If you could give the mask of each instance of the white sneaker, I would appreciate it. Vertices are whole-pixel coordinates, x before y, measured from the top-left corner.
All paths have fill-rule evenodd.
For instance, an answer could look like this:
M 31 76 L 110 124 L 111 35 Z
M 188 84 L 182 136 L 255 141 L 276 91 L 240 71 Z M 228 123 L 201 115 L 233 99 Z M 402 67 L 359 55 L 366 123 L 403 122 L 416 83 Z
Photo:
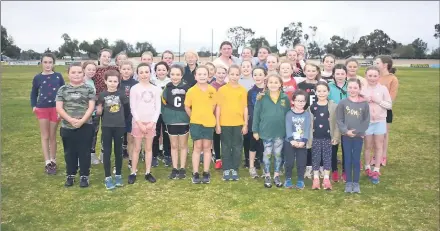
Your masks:
M 319 170 L 319 174 L 321 179 L 324 178 L 324 171 L 323 166 L 320 166 Z
M 306 166 L 305 175 L 304 173 L 304 178 L 307 178 L 312 179 L 312 166 Z
M 96 165 L 100 164 L 100 162 L 96 155 L 96 153 L 91 153 L 91 163 L 92 165 Z

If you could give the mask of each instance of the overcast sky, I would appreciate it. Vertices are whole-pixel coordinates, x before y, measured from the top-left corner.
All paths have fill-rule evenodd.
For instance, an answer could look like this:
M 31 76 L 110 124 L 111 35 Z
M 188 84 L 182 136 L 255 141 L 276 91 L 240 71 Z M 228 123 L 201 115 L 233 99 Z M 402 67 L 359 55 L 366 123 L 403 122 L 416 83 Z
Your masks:
M 42 53 L 46 48 L 57 49 L 63 42 L 61 35 L 65 33 L 80 41 L 86 40 L 90 42 L 99 37 L 108 38 L 110 42 L 121 39 L 134 44 L 138 41 L 148 41 L 160 52 L 168 48 L 177 52 L 179 47 L 179 28 L 182 28 L 181 50 L 206 48 L 211 49 L 211 29 L 214 28 L 214 50 L 216 51 L 221 42 L 226 39 L 226 32 L 229 27 L 240 26 L 252 28 L 256 33 L 255 37 L 264 36 L 273 46 L 276 41 L 276 29 L 278 29 L 278 42 L 283 27 L 294 21 L 301 21 L 305 27 L 317 25 L 318 31 L 315 40 L 323 44 L 328 43 L 331 35 L 339 35 L 350 40 L 370 33 L 375 29 L 381 29 L 393 39 L 404 44 L 410 43 L 419 37 L 428 43 L 428 49 L 437 48 L 440 42 L 433 37 L 435 24 L 439 22 L 439 1 L 389 2 L 374 1 L 370 2 L 301 2 L 295 1 L 273 2 L 234 2 L 206 2 L 128 2 L 118 1 L 84 2 L 73 1 L 69 2 L 23 2 L 1 1 L 1 23 L 13 37 L 16 44 L 23 49 L 32 49 Z

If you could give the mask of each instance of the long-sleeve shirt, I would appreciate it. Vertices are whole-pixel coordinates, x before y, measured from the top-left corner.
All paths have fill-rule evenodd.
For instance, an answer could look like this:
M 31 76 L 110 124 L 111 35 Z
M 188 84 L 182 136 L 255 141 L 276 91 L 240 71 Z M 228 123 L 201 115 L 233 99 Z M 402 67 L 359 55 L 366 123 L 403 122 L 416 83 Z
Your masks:
M 301 113 L 295 113 L 294 111 L 290 110 L 286 115 L 285 121 L 286 125 L 286 135 L 285 140 L 289 142 L 294 140 L 294 141 L 307 143 L 308 139 L 310 135 L 311 127 L 311 115 L 308 111 L 304 111 Z
M 258 86 L 254 85 L 248 92 L 247 96 L 248 100 L 247 104 L 248 106 L 248 115 L 249 113 L 248 121 L 249 119 L 248 126 L 248 131 L 251 132 L 252 132 L 252 125 L 253 119 L 254 107 L 256 103 L 257 99 L 256 98 L 259 93 L 264 91 L 264 88 L 259 88 Z
M 162 92 L 161 88 L 156 86 L 152 85 L 145 86 L 139 83 L 135 85 L 130 89 L 130 103 L 131 113 L 133 117 L 134 121 L 147 122 L 152 122 L 156 123 L 159 117 L 161 110 L 161 92 Z
M 45 108 L 56 107 L 56 101 L 55 99 L 58 91 L 61 86 L 65 85 L 64 79 L 60 73 L 56 72 L 48 75 L 44 75 L 41 73 L 36 75 L 33 80 L 32 85 L 32 89 L 30 95 L 31 107 Z
M 387 110 L 392 109 L 392 103 L 390 95 L 386 87 L 378 83 L 376 86 L 372 86 L 368 85 L 363 88 L 361 92 L 365 98 L 370 99 L 368 103 L 369 104 L 370 118 L 371 123 L 377 122 L 386 121 L 387 114 Z
M 98 97 L 100 93 L 106 90 L 106 86 L 104 77 L 104 73 L 109 70 L 114 70 L 118 71 L 118 67 L 116 66 L 110 66 L 102 67 L 104 66 L 100 66 L 96 68 L 96 72 L 95 76 L 92 77 L 92 79 L 95 85 L 96 91 L 96 96 Z
M 351 101 L 349 98 L 344 98 L 346 99 L 341 100 L 338 105 L 336 111 L 336 116 L 337 124 L 341 134 L 346 134 L 348 130 L 354 130 L 354 134 L 358 137 L 364 136 L 367 129 L 368 129 L 370 121 L 370 113 L 368 104 L 366 101 L 356 102 Z
M 379 80 L 379 83 L 385 86 L 388 90 L 391 97 L 392 101 L 395 101 L 397 95 L 399 83 L 397 78 L 394 74 L 390 74 L 386 76 L 381 76 Z

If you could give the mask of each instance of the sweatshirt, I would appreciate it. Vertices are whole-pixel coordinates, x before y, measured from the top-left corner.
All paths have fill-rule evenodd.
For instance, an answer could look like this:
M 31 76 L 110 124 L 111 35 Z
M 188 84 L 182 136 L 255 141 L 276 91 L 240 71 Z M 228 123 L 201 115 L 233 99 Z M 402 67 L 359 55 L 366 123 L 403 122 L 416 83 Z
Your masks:
M 376 86 L 372 86 L 368 85 L 363 88 L 361 92 L 364 98 L 366 98 L 369 105 L 370 117 L 370 122 L 372 123 L 386 121 L 387 114 L 387 110 L 392 110 L 392 103 L 390 95 L 386 87 L 378 83 Z
M 337 82 L 331 82 L 328 84 L 330 89 L 329 95 L 328 96 L 328 100 L 331 101 L 332 101 L 337 104 L 343 99 L 347 98 L 347 82 L 345 81 L 343 86 L 342 87 L 338 87 L 336 83 Z
M 348 130 L 355 130 L 356 137 L 360 137 L 365 135 L 365 131 L 368 129 L 370 121 L 370 113 L 368 104 L 366 101 L 356 102 L 351 101 L 349 98 L 347 98 L 340 101 L 337 107 L 336 112 L 336 118 L 337 124 L 341 134 L 345 135 Z
M 252 76 L 247 77 L 241 76 L 238 82 L 241 85 L 247 90 L 245 91 L 248 91 L 252 88 L 255 83 L 254 78 L 253 80 Z
M 385 86 L 388 90 L 391 97 L 392 101 L 395 101 L 397 95 L 399 83 L 397 78 L 394 74 L 390 74 L 386 76 L 381 76 L 379 80 L 379 83 Z
M 162 90 L 158 87 L 153 85 L 143 86 L 140 82 L 131 88 L 130 93 L 130 103 L 131 113 L 133 117 L 134 121 L 148 122 L 152 122 L 156 123 L 160 114 L 161 110 L 161 94 Z
M 183 79 L 190 87 L 192 87 L 198 82 L 195 79 L 195 71 L 197 68 L 198 64 L 196 64 L 196 68 L 192 71 L 190 69 L 188 65 L 187 64 L 184 68 L 184 72 Z
M 117 66 L 110 66 L 102 67 L 104 66 L 99 66 L 96 68 L 96 72 L 95 76 L 92 77 L 92 79 L 95 85 L 96 91 L 96 96 L 98 97 L 100 93 L 106 90 L 106 86 L 104 77 L 104 73 L 109 70 L 114 70 L 119 71 Z
M 264 91 L 264 88 L 260 88 L 256 85 L 254 85 L 248 92 L 247 96 L 248 100 L 247 104 L 248 106 L 248 115 L 249 113 L 248 121 L 249 119 L 248 126 L 248 131 L 251 132 L 252 132 L 252 127 L 254 108 L 256 103 L 257 97 L 258 94 Z
M 58 91 L 61 86 L 66 85 L 63 78 L 61 74 L 55 71 L 54 73 L 47 75 L 41 73 L 35 76 L 32 82 L 32 87 L 30 95 L 31 107 L 44 108 L 48 108 L 55 107 L 56 103 L 55 99 Z
M 257 99 L 254 110 L 253 116 L 252 129 L 254 133 L 258 133 L 261 139 L 281 138 L 285 138 L 285 118 L 286 114 L 290 109 L 290 102 L 286 94 L 280 92 L 279 96 L 276 103 L 271 99 L 269 92 L 266 92 L 259 100 L 257 96 Z
M 311 126 L 311 115 L 308 111 L 304 111 L 301 113 L 296 113 L 292 110 L 291 110 L 287 112 L 285 119 L 286 135 L 285 139 L 287 142 L 294 141 L 307 143 L 309 136 L 310 138 L 310 133 L 312 129 Z

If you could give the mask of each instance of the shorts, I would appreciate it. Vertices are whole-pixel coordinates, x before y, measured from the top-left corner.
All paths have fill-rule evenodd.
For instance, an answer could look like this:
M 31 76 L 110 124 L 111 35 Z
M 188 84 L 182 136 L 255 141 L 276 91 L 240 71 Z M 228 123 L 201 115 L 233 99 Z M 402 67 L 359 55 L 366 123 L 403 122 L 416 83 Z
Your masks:
M 387 110 L 386 124 L 387 123 L 392 123 L 393 119 L 393 114 L 392 110 Z
M 36 107 L 34 112 L 39 120 L 42 119 L 46 119 L 50 121 L 51 122 L 59 122 L 60 120 L 60 118 L 56 110 L 56 107 L 44 108 L 38 108 Z
M 134 120 L 132 123 L 132 128 L 131 133 L 133 137 L 138 138 L 152 138 L 156 136 L 156 126 L 152 126 L 152 128 L 151 129 L 147 129 L 146 133 L 143 133 Z M 151 124 L 154 122 L 141 122 L 145 125 Z
M 187 124 L 181 124 L 177 125 L 166 125 L 167 131 L 167 133 L 171 136 L 181 136 L 186 135 L 189 131 L 189 125 Z
M 249 151 L 254 152 L 261 151 L 262 153 L 263 149 L 263 146 L 260 138 L 258 141 L 253 137 L 253 133 L 251 131 L 250 137 L 251 135 L 250 140 Z
M 382 122 L 378 122 L 370 123 L 368 128 L 365 133 L 367 135 L 381 135 L 386 134 L 387 130 L 386 122 L 384 121 L 380 121 Z
M 204 127 L 203 125 L 197 124 L 190 124 L 190 134 L 193 141 L 195 141 L 203 139 L 209 140 L 213 140 L 214 127 Z
M 132 131 L 132 120 L 131 118 L 127 118 L 125 121 L 125 132 L 127 133 L 131 133 Z

